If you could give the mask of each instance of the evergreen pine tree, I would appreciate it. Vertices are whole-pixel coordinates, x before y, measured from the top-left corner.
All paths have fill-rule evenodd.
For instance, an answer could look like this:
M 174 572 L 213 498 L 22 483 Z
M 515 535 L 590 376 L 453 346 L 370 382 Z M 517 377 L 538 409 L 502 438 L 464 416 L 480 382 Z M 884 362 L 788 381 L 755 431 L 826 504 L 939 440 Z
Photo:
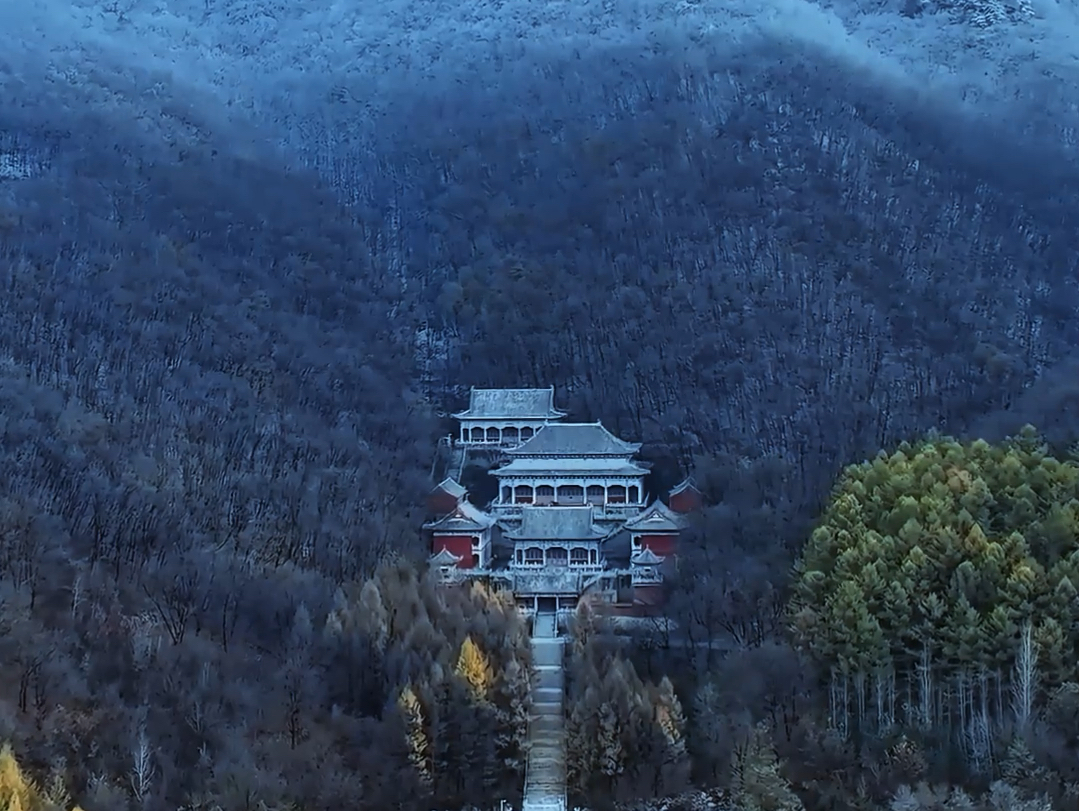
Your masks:
M 597 765 L 600 772 L 612 779 L 623 772 L 625 765 L 624 759 L 625 755 L 622 745 L 619 720 L 615 708 L 608 702 L 601 705 L 597 714 Z
M 570 793 L 586 798 L 590 793 L 592 782 L 599 772 L 598 757 L 598 738 L 594 726 L 597 717 L 595 709 L 588 700 L 591 696 L 587 694 L 578 697 L 571 704 L 566 721 L 567 782 Z
M 1008 745 L 1001 767 L 1001 775 L 1007 783 L 1015 787 L 1034 788 L 1040 788 L 1048 775 L 1045 770 L 1038 766 L 1023 736 L 1017 734 Z
M 442 805 L 456 807 L 462 805 L 463 786 L 469 765 L 462 752 L 462 742 L 464 730 L 463 716 L 467 711 L 467 697 L 458 689 L 454 689 L 453 679 L 446 679 L 435 687 L 436 705 L 432 715 L 430 742 L 434 799 Z
M 360 610 L 357 615 L 362 618 L 362 627 L 372 638 L 378 648 L 382 648 L 386 645 L 390 632 L 389 613 L 385 607 L 378 584 L 373 580 L 369 580 L 360 588 L 359 601 Z
M 751 729 L 744 744 L 736 750 L 732 757 L 732 778 L 731 783 L 732 795 L 744 811 L 803 811 L 802 803 L 780 771 L 780 764 L 770 740 L 770 734 L 766 725 L 762 723 Z
M 495 704 L 498 712 L 497 737 L 498 750 L 504 766 L 512 772 L 523 775 L 526 753 L 530 707 L 531 703 L 529 672 L 515 659 L 511 659 L 503 669 L 495 690 Z
M 498 744 L 498 732 L 499 720 L 497 711 L 490 704 L 472 705 L 465 724 L 463 750 L 476 779 L 466 781 L 466 788 L 471 789 L 470 802 L 480 808 L 497 806 L 500 790 L 508 781 L 506 777 L 507 773 L 501 760 Z

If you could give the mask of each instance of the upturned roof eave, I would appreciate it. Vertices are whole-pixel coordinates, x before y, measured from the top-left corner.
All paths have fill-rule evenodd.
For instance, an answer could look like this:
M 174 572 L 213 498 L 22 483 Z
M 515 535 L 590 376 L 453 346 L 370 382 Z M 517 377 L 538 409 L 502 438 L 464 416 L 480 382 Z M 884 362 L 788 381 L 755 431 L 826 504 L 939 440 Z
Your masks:
M 473 415 L 471 409 L 464 411 L 451 414 L 452 418 L 460 420 L 468 419 L 485 420 L 540 420 L 557 419 L 567 416 L 567 412 L 564 412 L 553 409 L 549 410 L 547 414 L 483 414 Z

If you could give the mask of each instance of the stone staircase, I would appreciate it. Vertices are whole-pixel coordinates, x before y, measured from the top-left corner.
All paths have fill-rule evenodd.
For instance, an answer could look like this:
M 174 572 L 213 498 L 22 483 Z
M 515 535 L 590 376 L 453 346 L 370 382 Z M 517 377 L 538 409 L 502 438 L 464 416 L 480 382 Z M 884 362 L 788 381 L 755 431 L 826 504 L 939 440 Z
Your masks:
M 522 811 L 566 811 L 565 733 L 563 703 L 564 672 L 563 667 L 563 640 L 557 636 L 556 615 L 551 612 L 538 614 L 534 617 L 532 648 L 535 675 L 532 690 L 533 711 L 529 728 L 529 749 L 523 798 Z
M 467 448 L 461 444 L 454 443 L 452 436 L 445 436 L 439 439 L 430 474 L 432 480 L 436 483 L 447 477 L 452 478 L 459 483 L 467 461 Z
M 458 446 L 453 448 L 449 466 L 450 474 L 459 484 L 467 461 L 467 449 L 463 447 Z

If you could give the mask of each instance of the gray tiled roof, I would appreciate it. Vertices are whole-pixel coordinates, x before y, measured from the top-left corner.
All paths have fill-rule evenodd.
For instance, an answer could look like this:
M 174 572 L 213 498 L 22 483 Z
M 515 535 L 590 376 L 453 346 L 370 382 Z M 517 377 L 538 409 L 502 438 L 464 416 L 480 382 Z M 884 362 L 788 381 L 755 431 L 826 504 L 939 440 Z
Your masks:
M 593 509 L 590 505 L 581 507 L 549 507 L 529 506 L 522 508 L 520 528 L 506 533 L 507 537 L 518 540 L 592 540 L 605 537 L 608 533 L 594 524 Z
M 469 408 L 465 411 L 452 415 L 457 419 L 556 419 L 565 416 L 565 412 L 555 409 L 553 403 L 554 391 L 553 386 L 545 389 L 471 389 Z
M 644 566 L 657 565 L 663 562 L 666 558 L 656 555 L 651 549 L 647 547 L 632 556 L 631 560 L 631 564 L 635 566 Z
M 637 516 L 624 523 L 625 528 L 632 531 L 643 532 L 650 531 L 669 532 L 678 531 L 686 526 L 686 519 L 673 511 L 663 503 L 657 500 Z
M 573 458 L 526 457 L 514 459 L 502 467 L 492 470 L 491 474 L 496 477 L 529 476 L 574 477 L 594 476 L 599 477 L 624 476 L 645 476 L 649 470 L 640 464 L 621 457 Z
M 450 495 L 459 498 L 463 497 L 468 492 L 464 487 L 451 477 L 448 477 L 434 487 L 432 492 L 440 490 L 445 492 Z
M 612 434 L 598 422 L 594 423 L 554 423 L 539 429 L 533 437 L 516 448 L 506 451 L 512 457 L 534 456 L 606 456 L 629 457 L 640 449 L 640 443 L 625 442 Z
M 461 561 L 462 557 L 454 554 L 444 547 L 438 553 L 431 556 L 429 561 L 434 565 L 454 565 Z
M 700 492 L 697 487 L 693 477 L 689 476 L 669 491 L 669 495 L 676 495 L 688 489 L 698 492 Z
M 459 531 L 473 532 L 485 530 L 496 522 L 494 518 L 467 501 L 461 501 L 453 512 L 435 521 L 424 524 L 424 529 L 432 529 L 440 532 Z

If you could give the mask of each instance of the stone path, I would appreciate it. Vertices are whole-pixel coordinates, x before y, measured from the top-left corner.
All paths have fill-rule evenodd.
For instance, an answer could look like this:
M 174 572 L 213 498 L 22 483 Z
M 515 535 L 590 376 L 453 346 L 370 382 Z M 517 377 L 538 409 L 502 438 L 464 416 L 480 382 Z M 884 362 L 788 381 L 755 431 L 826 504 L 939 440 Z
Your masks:
M 529 730 L 529 749 L 522 811 L 566 811 L 565 734 L 563 703 L 563 640 L 558 637 L 555 613 L 538 613 L 534 619 L 532 643 L 533 663 L 536 671 L 532 690 L 533 710 Z
M 460 482 L 466 462 L 467 456 L 467 451 L 465 447 L 457 446 L 452 449 L 450 461 L 448 468 L 449 474 L 455 481 Z

